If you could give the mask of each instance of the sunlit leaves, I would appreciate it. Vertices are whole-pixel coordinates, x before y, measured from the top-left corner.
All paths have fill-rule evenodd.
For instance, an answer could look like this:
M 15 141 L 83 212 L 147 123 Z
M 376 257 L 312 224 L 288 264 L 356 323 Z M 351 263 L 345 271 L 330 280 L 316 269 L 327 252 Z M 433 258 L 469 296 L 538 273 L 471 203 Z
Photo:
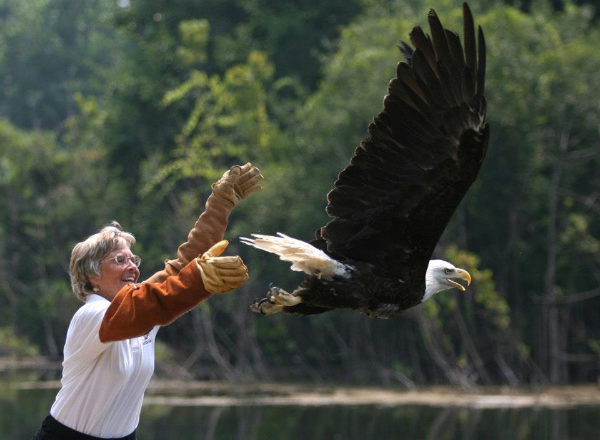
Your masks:
M 451 246 L 446 251 L 446 257 L 448 261 L 452 261 L 455 266 L 465 269 L 471 274 L 473 281 L 473 285 L 467 288 L 466 294 L 471 296 L 474 302 L 482 307 L 481 314 L 501 330 L 507 330 L 511 322 L 510 313 L 510 309 L 507 302 L 496 289 L 493 274 L 490 269 L 482 269 L 480 266 L 480 258 L 473 253 L 458 249 L 456 246 Z
M 207 48 L 210 26 L 208 20 L 187 20 L 179 23 L 179 29 L 182 41 L 181 46 L 177 48 L 176 53 L 186 65 L 191 65 L 203 63 L 207 61 L 208 57 L 206 52 Z
M 192 110 L 182 127 L 182 131 L 176 138 L 177 146 L 172 159 L 159 170 L 145 188 L 146 193 L 157 185 L 165 184 L 170 186 L 182 179 L 201 178 L 209 180 L 218 178 L 224 164 L 259 160 L 264 163 L 270 158 L 281 144 L 283 136 L 268 114 L 267 101 L 275 69 L 262 52 L 251 52 L 244 64 L 236 65 L 227 70 L 223 76 L 208 74 L 202 71 L 195 70 L 190 73 L 189 79 L 176 88 L 166 93 L 163 100 L 165 106 L 171 105 L 185 99 L 190 100 L 193 104 Z M 193 30 L 201 32 L 203 28 Z

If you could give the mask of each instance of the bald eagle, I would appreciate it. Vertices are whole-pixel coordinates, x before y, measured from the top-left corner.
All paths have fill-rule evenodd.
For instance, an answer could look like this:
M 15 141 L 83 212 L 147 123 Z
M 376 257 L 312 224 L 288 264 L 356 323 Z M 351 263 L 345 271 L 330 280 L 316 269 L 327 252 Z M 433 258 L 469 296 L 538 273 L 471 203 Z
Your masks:
M 316 238 L 308 243 L 281 234 L 277 236 L 255 235 L 241 239 L 244 243 L 275 254 L 292 263 L 292 269 L 305 272 L 307 276 L 298 288 L 289 293 L 277 287 L 270 288 L 266 297 L 250 306 L 253 311 L 267 315 L 279 312 L 312 315 L 338 309 L 358 310 L 372 317 L 389 318 L 423 302 L 438 292 L 452 288 L 465 289 L 457 280 L 472 281 L 468 272 L 442 260 L 430 260 L 438 241 L 453 213 L 476 178 L 486 154 L 489 135 L 484 94 L 485 66 L 485 44 L 482 29 L 478 28 L 477 45 L 472 14 L 468 5 L 463 3 L 463 47 L 457 34 L 444 28 L 433 8 L 428 15 L 430 36 L 416 26 L 409 35 L 414 48 L 402 41 L 400 49 L 407 60 L 397 65 L 397 75 L 389 84 L 383 108 L 368 128 L 368 135 L 356 149 L 349 165 L 342 171 L 329 194 L 326 211 L 332 220 L 316 231 Z

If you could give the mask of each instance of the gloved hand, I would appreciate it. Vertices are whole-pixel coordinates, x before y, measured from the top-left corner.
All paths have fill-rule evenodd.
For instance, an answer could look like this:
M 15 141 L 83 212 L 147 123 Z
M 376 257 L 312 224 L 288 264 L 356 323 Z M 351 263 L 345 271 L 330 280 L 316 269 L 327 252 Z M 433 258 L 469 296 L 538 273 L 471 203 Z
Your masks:
M 191 261 L 204 252 L 213 244 L 223 239 L 230 213 L 240 200 L 261 189 L 259 183 L 263 178 L 258 168 L 254 167 L 249 163 L 242 166 L 234 166 L 231 170 L 227 171 L 219 181 L 213 184 L 213 192 L 206 202 L 205 210 L 200 216 L 188 235 L 187 241 L 181 244 L 177 251 L 177 258 L 166 261 L 164 269 L 152 275 L 147 282 L 162 282 L 169 276 L 175 275 Z
M 241 167 L 236 165 L 228 171 L 216 182 L 212 184 L 212 188 L 213 194 L 231 202 L 235 206 L 243 199 L 255 192 L 259 191 L 262 187 L 258 184 L 263 178 L 259 169 L 255 167 L 250 163 L 247 163 Z
M 247 268 L 239 256 L 233 256 L 219 257 L 228 245 L 228 240 L 222 240 L 213 246 L 200 257 L 195 260 L 201 273 L 204 286 L 208 292 L 220 294 L 241 287 L 249 278 Z

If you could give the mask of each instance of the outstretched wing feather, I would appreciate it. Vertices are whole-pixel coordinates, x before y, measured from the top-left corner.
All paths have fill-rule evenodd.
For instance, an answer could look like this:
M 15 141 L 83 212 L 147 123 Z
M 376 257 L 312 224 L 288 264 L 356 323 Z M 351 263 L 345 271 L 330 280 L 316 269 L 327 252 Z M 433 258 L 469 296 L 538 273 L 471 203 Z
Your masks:
M 463 6 L 464 26 L 463 33 L 464 49 L 457 34 L 444 28 L 433 10 L 429 15 L 431 38 L 418 26 L 409 34 L 414 50 L 402 42 L 401 49 L 408 61 L 399 63 L 396 78 L 390 81 L 383 109 L 368 128 L 369 136 L 361 142 L 349 164 L 339 175 L 334 188 L 328 195 L 327 212 L 333 219 L 316 233 L 319 247 L 325 241 L 328 253 L 334 256 L 372 263 L 382 274 L 400 276 L 404 264 L 426 266 L 438 240 L 452 214 L 477 175 L 487 147 L 488 129 L 485 120 L 485 100 L 483 96 L 485 72 L 485 42 L 480 28 L 476 46 L 473 19 L 467 4 Z

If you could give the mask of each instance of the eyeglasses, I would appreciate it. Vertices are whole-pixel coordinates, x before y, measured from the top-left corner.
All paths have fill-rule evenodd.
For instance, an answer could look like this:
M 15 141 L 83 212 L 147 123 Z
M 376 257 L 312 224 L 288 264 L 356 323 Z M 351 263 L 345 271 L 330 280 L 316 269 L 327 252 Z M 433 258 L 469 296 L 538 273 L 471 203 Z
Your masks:
M 126 266 L 130 260 L 137 268 L 141 265 L 141 261 L 142 261 L 140 257 L 136 255 L 132 255 L 131 257 L 127 257 L 127 256 L 122 254 L 118 254 L 113 257 L 107 258 L 109 259 L 102 260 L 102 262 L 109 261 L 113 261 L 119 266 Z

